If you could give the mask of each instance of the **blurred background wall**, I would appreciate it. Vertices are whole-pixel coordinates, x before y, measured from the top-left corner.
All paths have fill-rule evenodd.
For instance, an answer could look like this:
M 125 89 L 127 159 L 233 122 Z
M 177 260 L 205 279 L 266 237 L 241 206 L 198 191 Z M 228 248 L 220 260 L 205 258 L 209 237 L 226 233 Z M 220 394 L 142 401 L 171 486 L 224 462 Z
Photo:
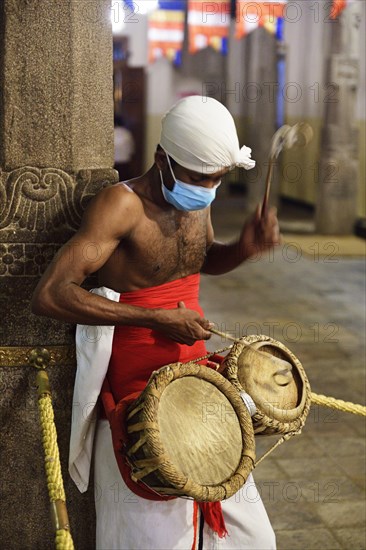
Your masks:
M 366 217 L 365 191 L 365 34 L 359 31 L 365 20 L 366 2 L 355 0 L 359 4 L 357 13 L 352 15 L 357 44 L 357 84 L 350 82 L 349 87 L 354 87 L 355 98 L 354 107 L 341 101 L 337 95 L 338 82 L 330 79 L 327 69 L 331 49 L 332 31 L 337 23 L 331 16 L 331 2 L 288 2 L 283 25 L 281 40 L 264 26 L 257 28 L 238 40 L 235 36 L 235 2 L 232 2 L 228 41 L 224 54 L 209 47 L 192 54 L 188 54 L 187 37 L 187 15 L 185 25 L 185 35 L 180 65 L 176 66 L 165 57 L 152 62 L 148 61 L 149 50 L 148 31 L 149 14 L 144 13 L 144 2 L 140 2 L 142 6 L 134 15 L 134 23 L 125 17 L 124 23 L 119 19 L 114 26 L 115 41 L 120 35 L 128 38 L 128 67 L 143 67 L 146 77 L 146 111 L 144 161 L 145 169 L 152 163 L 154 150 L 159 139 L 161 116 L 173 103 L 185 95 L 198 94 L 211 96 L 223 102 L 231 111 L 235 119 L 241 143 L 252 147 L 260 169 L 256 174 L 235 173 L 235 182 L 260 189 L 249 193 L 249 210 L 260 199 L 270 139 L 280 122 L 292 125 L 299 121 L 309 122 L 314 130 L 314 138 L 307 148 L 289 152 L 282 157 L 276 180 L 279 195 L 315 208 L 318 192 L 322 154 L 324 143 L 322 136 L 326 119 L 326 112 L 332 103 L 337 103 L 337 112 L 353 112 L 357 131 L 354 136 L 357 153 L 357 217 Z M 282 100 L 281 113 L 277 112 L 278 94 Z M 277 62 L 283 60 L 282 77 L 279 73 Z M 345 9 L 341 17 L 351 9 L 345 2 Z M 145 2 L 152 9 L 154 2 Z

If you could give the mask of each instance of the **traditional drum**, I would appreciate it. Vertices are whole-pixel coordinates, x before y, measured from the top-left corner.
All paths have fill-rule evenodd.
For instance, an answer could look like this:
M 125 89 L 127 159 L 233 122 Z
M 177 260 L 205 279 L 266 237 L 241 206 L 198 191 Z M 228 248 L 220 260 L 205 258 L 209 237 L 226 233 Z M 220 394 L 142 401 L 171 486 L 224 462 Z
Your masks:
M 254 402 L 256 410 L 252 416 L 253 425 L 255 434 L 286 434 L 299 431 L 303 427 L 310 408 L 311 400 L 311 394 L 310 385 L 304 370 L 300 362 L 290 350 L 281 343 L 267 336 L 261 335 L 251 335 L 236 342 L 224 360 L 220 369 L 222 373 L 234 386 L 240 392 L 246 392 Z
M 128 441 L 126 455 L 132 470 L 131 477 L 134 481 L 140 480 L 161 495 L 187 496 L 201 502 L 218 501 L 228 498 L 241 488 L 253 468 L 255 457 L 254 434 L 250 415 L 235 388 L 221 375 L 208 367 L 190 362 L 167 365 L 153 373 L 145 389 L 137 400 L 131 405 L 127 415 Z

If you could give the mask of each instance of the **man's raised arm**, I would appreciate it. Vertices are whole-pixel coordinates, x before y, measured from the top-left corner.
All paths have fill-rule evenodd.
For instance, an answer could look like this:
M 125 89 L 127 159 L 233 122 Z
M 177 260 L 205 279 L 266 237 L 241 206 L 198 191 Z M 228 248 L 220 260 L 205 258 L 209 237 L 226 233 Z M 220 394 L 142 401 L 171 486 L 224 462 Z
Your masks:
M 272 208 L 268 211 L 264 218 L 261 218 L 261 209 L 259 205 L 254 215 L 243 227 L 239 239 L 227 244 L 218 242 L 214 240 L 214 234 L 210 218 L 208 220 L 208 235 L 207 242 L 208 246 L 205 262 L 201 270 L 204 274 L 219 275 L 232 271 L 247 259 L 265 251 L 280 243 L 280 235 L 276 209 Z

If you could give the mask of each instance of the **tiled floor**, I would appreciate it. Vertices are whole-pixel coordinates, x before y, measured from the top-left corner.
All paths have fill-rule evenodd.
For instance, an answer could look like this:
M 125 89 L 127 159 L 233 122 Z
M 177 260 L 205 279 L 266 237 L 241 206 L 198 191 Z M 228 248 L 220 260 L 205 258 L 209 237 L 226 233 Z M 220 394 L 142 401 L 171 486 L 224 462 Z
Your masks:
M 365 259 L 327 258 L 291 257 L 291 250 L 279 246 L 273 255 L 249 261 L 233 272 L 219 277 L 203 276 L 201 296 L 206 317 L 217 324 L 219 329 L 235 336 L 259 333 L 269 335 L 285 344 L 301 361 L 309 378 L 313 391 L 365 405 Z M 360 550 L 366 548 L 365 519 L 365 418 L 327 408 L 312 405 L 303 433 L 282 445 L 260 464 L 254 473 L 257 485 L 276 533 L 279 550 L 320 550 L 329 549 Z M 238 196 L 216 200 L 213 217 L 217 238 L 227 240 L 238 234 L 244 214 L 245 197 Z M 258 458 L 273 442 L 273 437 L 256 437 Z M 214 336 L 208 345 L 209 349 L 216 349 L 225 344 L 220 337 Z

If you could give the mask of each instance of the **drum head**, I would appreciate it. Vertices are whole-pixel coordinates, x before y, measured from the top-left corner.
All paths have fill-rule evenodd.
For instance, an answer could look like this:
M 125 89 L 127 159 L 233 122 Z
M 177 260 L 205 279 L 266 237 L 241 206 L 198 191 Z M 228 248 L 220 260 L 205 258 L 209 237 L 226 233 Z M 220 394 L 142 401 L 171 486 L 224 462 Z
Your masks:
M 303 393 L 303 384 L 296 366 L 292 364 L 291 358 L 280 348 L 273 345 L 266 345 L 264 341 L 259 343 L 244 347 L 238 359 L 238 380 L 245 390 L 253 398 L 255 402 L 260 408 L 270 410 L 275 408 L 279 410 L 289 410 L 296 409 L 300 404 Z
M 304 424 L 310 408 L 311 398 L 310 385 L 302 365 L 293 353 L 281 343 L 267 336 L 261 335 L 250 335 L 235 343 L 232 349 L 223 362 L 224 374 L 238 390 L 247 392 L 254 402 L 257 410 L 253 417 L 254 433 L 259 434 L 286 433 L 298 431 Z
M 171 462 L 184 474 L 190 477 L 193 481 L 206 485 L 213 485 L 228 480 L 238 468 L 242 454 L 242 434 L 238 418 L 232 405 L 225 395 L 214 385 L 202 379 L 190 376 L 173 381 L 165 390 L 161 397 L 158 418 L 161 441 Z

